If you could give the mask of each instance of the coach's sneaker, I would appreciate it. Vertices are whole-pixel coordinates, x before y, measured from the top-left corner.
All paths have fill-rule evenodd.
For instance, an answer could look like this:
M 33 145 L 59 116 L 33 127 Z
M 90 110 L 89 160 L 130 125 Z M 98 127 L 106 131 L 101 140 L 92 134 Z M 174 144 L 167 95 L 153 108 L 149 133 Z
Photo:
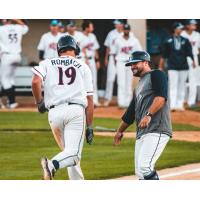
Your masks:
M 54 174 L 55 174 L 55 170 L 52 163 L 45 157 L 41 158 L 41 165 L 43 169 L 43 179 L 46 180 L 53 180 Z

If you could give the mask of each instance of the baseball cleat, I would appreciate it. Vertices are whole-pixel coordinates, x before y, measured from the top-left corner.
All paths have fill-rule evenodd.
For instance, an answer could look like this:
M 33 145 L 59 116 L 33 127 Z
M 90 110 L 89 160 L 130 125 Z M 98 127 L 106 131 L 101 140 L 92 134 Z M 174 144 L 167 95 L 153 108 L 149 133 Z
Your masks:
M 9 104 L 8 107 L 9 109 L 13 109 L 17 108 L 19 104 L 17 103 L 11 103 L 13 104 Z
M 42 157 L 44 158 L 41 158 L 41 165 L 43 169 L 43 180 L 53 180 L 54 173 L 54 169 L 51 170 L 50 168 L 48 159 L 46 157 Z
M 5 109 L 6 108 L 4 104 L 2 102 L 0 105 L 0 109 Z
M 104 107 L 108 107 L 110 103 L 110 102 L 111 101 L 108 100 L 104 101 L 103 105 Z

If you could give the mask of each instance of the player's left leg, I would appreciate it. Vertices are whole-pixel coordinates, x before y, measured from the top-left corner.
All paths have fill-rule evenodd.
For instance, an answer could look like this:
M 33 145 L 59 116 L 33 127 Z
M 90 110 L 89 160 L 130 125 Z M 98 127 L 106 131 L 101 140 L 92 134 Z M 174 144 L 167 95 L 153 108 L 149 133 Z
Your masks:
M 97 73 L 96 64 L 94 59 L 89 59 L 89 64 L 92 74 L 93 83 L 94 89 L 94 97 L 93 95 L 94 101 L 94 105 L 98 107 L 99 106 L 100 106 L 99 100 L 98 97 L 98 93 L 97 78 Z
M 125 70 L 124 63 L 120 61 L 117 61 L 116 67 L 117 69 L 117 87 L 118 85 L 117 94 L 117 100 L 119 108 L 124 108 L 126 107 L 125 102 L 125 101 L 127 97 L 126 96 L 126 92 L 127 88 L 125 88 L 126 83 Z
M 78 164 L 74 166 L 69 167 L 67 168 L 68 174 L 70 180 L 84 180 L 84 176 L 81 169 L 80 164 L 80 162 L 78 162 Z
M 42 166 L 44 170 L 44 178 L 45 178 L 48 179 L 52 179 L 53 172 L 59 169 L 66 167 L 70 167 L 78 165 L 76 166 L 78 172 L 79 165 L 78 167 L 79 161 L 80 163 L 84 139 L 85 121 L 85 110 L 82 106 L 78 105 L 63 105 L 65 104 L 58 106 L 50 110 L 49 115 L 49 123 L 51 124 L 51 128 L 55 130 L 57 128 L 61 128 L 62 130 L 62 123 L 64 126 L 64 149 L 50 160 L 45 161 L 45 157 L 43 160 Z M 62 141 L 62 140 L 61 136 L 57 136 L 57 141 Z M 47 178 L 45 176 L 45 171 L 48 176 L 47 177 Z M 47 165 L 48 170 L 47 171 L 45 167 Z M 65 110 L 65 112 L 62 111 Z
M 115 64 L 114 57 L 112 54 L 110 57 L 109 55 L 109 60 L 107 68 L 107 76 L 106 83 L 105 98 L 104 106 L 107 107 L 112 99 L 113 93 L 114 83 L 116 75 L 116 68 Z
M 143 136 L 143 141 L 142 146 L 139 153 L 138 158 L 138 168 L 139 174 L 142 174 L 142 177 L 138 177 L 141 179 L 148 180 L 158 180 L 159 178 L 154 167 L 156 162 L 160 156 L 167 144 L 170 138 L 169 136 L 164 134 L 158 133 L 149 133 Z
M 133 95 L 133 87 L 132 89 L 133 77 L 132 72 L 130 68 L 131 67 L 126 67 L 125 70 L 126 80 L 126 84 L 125 82 L 126 86 L 125 85 L 126 89 L 126 97 L 125 106 L 128 107 L 132 99 Z
M 8 108 L 12 108 L 11 109 L 16 107 L 19 105 L 16 103 L 15 96 L 15 88 L 14 84 L 15 80 L 15 72 L 16 68 L 15 64 L 20 62 L 21 61 L 21 57 L 19 54 L 9 55 L 6 54 L 2 56 L 2 76 L 1 74 L 2 80 L 2 84 L 4 91 L 4 92 L 8 99 Z

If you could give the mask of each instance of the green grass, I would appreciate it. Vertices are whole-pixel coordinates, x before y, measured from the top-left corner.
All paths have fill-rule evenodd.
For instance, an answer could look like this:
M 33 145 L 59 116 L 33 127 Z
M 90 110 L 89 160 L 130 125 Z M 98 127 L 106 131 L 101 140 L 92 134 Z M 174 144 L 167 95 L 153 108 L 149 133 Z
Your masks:
M 192 111 L 200 112 L 200 106 L 197 106 L 193 108 L 187 108 Z
M 50 158 L 59 152 L 59 150 L 50 132 L 16 132 L 2 131 L 0 135 L 0 161 L 1 165 L 0 176 L 1 180 L 20 180 L 24 179 L 27 180 L 41 180 L 42 171 L 40 165 L 40 157 L 45 155 Z M 121 145 L 117 147 L 113 147 L 113 138 L 109 137 L 96 137 L 93 145 L 89 145 L 85 144 L 83 152 L 81 166 L 86 179 L 105 179 L 119 177 L 126 175 L 130 175 L 134 174 L 133 156 L 134 140 L 132 139 L 124 139 Z M 185 164 L 199 162 L 200 158 L 200 143 L 174 141 L 170 141 L 163 154 L 157 164 L 157 169 L 161 169 L 170 167 L 174 167 Z M 56 179 L 66 179 L 67 177 L 66 169 L 61 169 L 56 175 Z
M 13 112 L 15 113 L 10 112 L 6 113 L 7 112 L 0 112 L 0 132 L 4 129 L 16 130 L 17 129 L 25 129 L 34 130 L 45 129 L 49 130 L 49 127 L 47 119 L 47 113 L 45 114 L 41 114 L 33 112 Z M 95 118 L 94 121 L 94 127 L 99 126 L 109 128 L 117 129 L 119 125 L 120 121 L 120 119 L 102 118 Z M 196 127 L 191 125 L 185 124 L 184 125 L 180 124 L 173 124 L 173 131 L 200 131 L 200 127 Z M 128 130 L 126 131 L 134 131 L 135 129 L 135 124 L 126 129 Z

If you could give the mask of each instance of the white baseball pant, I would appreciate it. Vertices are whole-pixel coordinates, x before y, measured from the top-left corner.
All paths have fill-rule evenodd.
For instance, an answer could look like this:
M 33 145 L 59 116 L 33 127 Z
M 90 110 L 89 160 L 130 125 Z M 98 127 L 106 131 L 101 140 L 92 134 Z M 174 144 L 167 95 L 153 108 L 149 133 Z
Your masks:
M 164 134 L 158 133 L 149 133 L 144 135 L 140 138 L 136 140 L 135 149 L 135 172 L 139 179 L 143 180 L 145 176 L 147 176 L 153 172 L 155 164 L 158 159 L 163 151 L 170 138 L 169 136 Z
M 98 104 L 99 103 L 98 98 L 98 94 L 97 79 L 97 70 L 95 60 L 94 58 L 90 58 L 92 59 L 88 59 L 90 70 L 91 68 L 93 82 L 94 88 L 94 94 L 93 98 L 94 104 Z
M 189 58 L 188 57 L 189 71 L 189 77 L 188 75 L 189 81 L 189 89 L 188 100 L 187 102 L 189 106 L 195 105 L 196 104 L 197 92 L 197 87 L 199 84 L 200 70 L 199 70 L 200 68 L 198 63 L 198 59 L 197 55 L 194 55 L 194 59 L 196 64 L 196 66 L 197 67 L 193 68 L 191 59 Z
M 9 54 L 3 53 L 1 59 L 1 70 L 2 74 L 1 75 L 1 79 L 2 85 L 5 90 L 8 89 L 12 88 L 13 85 L 15 85 L 15 72 L 16 66 L 12 65 L 15 63 L 20 63 L 21 61 L 21 55 L 19 54 Z
M 105 98 L 106 99 L 110 101 L 112 100 L 113 92 L 114 83 L 116 75 L 116 67 L 114 59 L 114 57 L 115 56 L 111 55 L 110 54 L 107 68 L 107 78 L 106 83 Z
M 68 171 L 68 175 L 71 180 L 80 180 L 84 179 L 84 177 L 80 165 L 81 155 L 84 141 L 85 119 L 85 109 L 80 105 L 73 104 L 73 105 L 62 104 L 56 107 L 49 110 L 48 117 L 49 123 L 51 127 L 54 137 L 57 143 L 62 150 L 63 151 L 59 153 L 50 160 L 55 160 L 59 162 L 59 168 L 67 167 Z
M 118 94 L 117 99 L 119 108 L 120 107 L 128 107 L 132 98 L 133 93 L 132 88 L 132 83 L 133 77 L 132 72 L 130 67 L 125 67 L 125 63 L 122 61 L 117 61 L 116 67 L 117 69 L 117 76 Z
M 168 70 L 169 86 L 170 105 L 170 108 L 173 109 L 184 109 L 184 105 L 185 91 L 186 82 L 188 75 L 188 70 Z

